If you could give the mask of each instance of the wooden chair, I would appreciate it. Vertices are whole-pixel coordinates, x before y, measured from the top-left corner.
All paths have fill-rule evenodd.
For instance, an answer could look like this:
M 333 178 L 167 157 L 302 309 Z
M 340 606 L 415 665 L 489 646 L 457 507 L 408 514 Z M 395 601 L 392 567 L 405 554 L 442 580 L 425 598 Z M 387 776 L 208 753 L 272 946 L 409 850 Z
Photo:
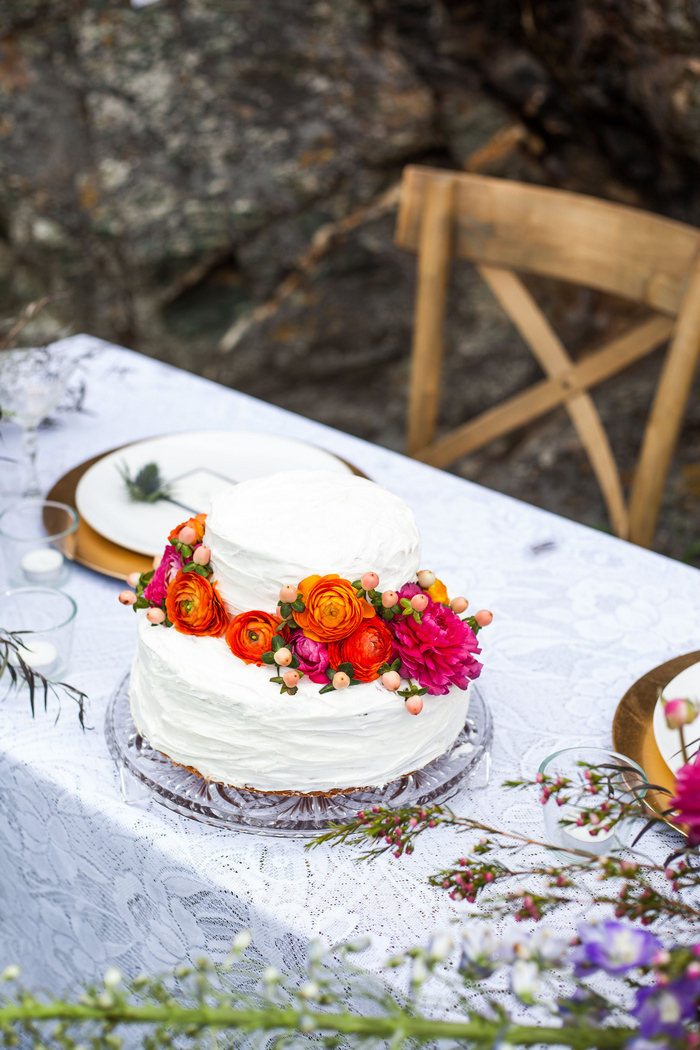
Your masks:
M 404 170 L 396 244 L 418 254 L 418 280 L 409 400 L 407 452 L 411 457 L 441 468 L 563 404 L 570 415 L 600 485 L 616 535 L 644 546 L 651 546 L 670 461 L 675 448 L 700 350 L 700 229 L 631 208 L 572 193 L 480 176 L 410 165 Z M 517 328 L 548 377 L 434 441 L 439 405 L 447 281 L 451 255 L 471 260 Z M 544 275 L 601 290 L 649 306 L 654 312 L 647 320 L 574 363 L 515 270 Z M 647 423 L 627 507 L 618 470 L 608 439 L 588 390 L 671 339 Z

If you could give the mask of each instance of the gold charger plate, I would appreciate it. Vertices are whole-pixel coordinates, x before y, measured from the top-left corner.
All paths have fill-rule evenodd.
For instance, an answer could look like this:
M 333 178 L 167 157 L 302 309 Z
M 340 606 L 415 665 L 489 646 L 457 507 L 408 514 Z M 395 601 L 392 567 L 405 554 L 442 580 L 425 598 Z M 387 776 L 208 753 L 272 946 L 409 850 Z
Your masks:
M 152 558 L 125 548 L 107 539 L 80 518 L 77 534 L 77 542 L 74 560 L 95 571 L 114 578 L 125 580 L 130 573 L 137 571 L 141 573 L 148 571 L 152 568 Z M 76 488 L 81 478 L 96 462 L 115 451 L 129 446 L 119 446 L 86 461 L 73 468 L 57 481 L 46 496 L 46 500 L 54 500 L 75 507 Z M 345 464 L 356 476 L 367 478 L 366 474 L 342 457 L 334 456 Z
M 688 667 L 700 661 L 700 651 L 695 651 L 675 658 L 651 670 L 632 685 L 621 699 L 614 717 L 612 734 L 614 750 L 637 762 L 645 772 L 650 783 L 674 791 L 675 787 L 675 778 L 662 756 L 656 743 L 653 727 L 653 716 L 659 693 L 670 681 Z M 659 817 L 669 806 L 669 797 L 660 792 L 648 791 L 644 803 Z M 684 826 L 663 817 L 670 826 L 684 834 Z

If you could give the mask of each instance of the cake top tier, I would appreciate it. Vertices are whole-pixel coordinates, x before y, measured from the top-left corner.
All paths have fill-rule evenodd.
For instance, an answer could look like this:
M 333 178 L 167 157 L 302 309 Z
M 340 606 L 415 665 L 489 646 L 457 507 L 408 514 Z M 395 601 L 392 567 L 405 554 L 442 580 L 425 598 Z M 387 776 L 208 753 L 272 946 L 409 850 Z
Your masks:
M 400 498 L 365 478 L 326 471 L 289 471 L 240 483 L 219 496 L 212 502 L 204 540 L 211 550 L 211 563 L 218 589 L 231 613 L 252 609 L 274 612 L 278 604 L 281 585 L 295 585 L 310 575 L 335 573 L 351 582 L 369 570 L 378 573 L 381 589 L 398 589 L 408 580 L 414 579 L 419 566 L 421 551 L 420 537 L 412 512 Z

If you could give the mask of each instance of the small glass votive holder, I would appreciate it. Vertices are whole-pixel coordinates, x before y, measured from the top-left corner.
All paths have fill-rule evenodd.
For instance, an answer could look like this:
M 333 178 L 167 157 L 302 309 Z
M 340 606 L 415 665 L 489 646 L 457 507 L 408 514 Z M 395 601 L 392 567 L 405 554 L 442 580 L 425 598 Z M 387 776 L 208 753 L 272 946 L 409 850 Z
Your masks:
M 606 855 L 629 847 L 634 837 L 637 822 L 632 818 L 621 820 L 608 831 L 602 827 L 596 832 L 589 823 L 578 827 L 575 822 L 586 809 L 598 809 L 607 796 L 585 793 L 585 772 L 587 767 L 607 775 L 612 796 L 619 801 L 630 802 L 643 799 L 648 786 L 648 779 L 639 765 L 624 755 L 599 747 L 578 746 L 561 750 L 551 755 L 542 762 L 538 772 L 549 778 L 564 777 L 572 782 L 571 801 L 560 806 L 553 795 L 544 804 L 544 820 L 548 842 L 555 847 L 567 850 L 580 850 L 599 855 Z M 573 821 L 565 826 L 562 821 Z
M 15 504 L 0 514 L 0 543 L 6 567 L 7 582 L 14 587 L 36 586 L 41 587 L 60 587 L 67 579 L 70 562 L 74 559 L 77 543 L 78 515 L 74 509 L 63 503 L 30 498 Z
M 17 633 L 14 639 L 20 645 L 19 654 L 25 663 L 49 680 L 56 681 L 60 680 L 67 668 L 70 656 L 74 622 L 78 607 L 72 597 L 56 588 L 13 588 L 0 594 L 0 626 L 4 632 Z M 16 667 L 20 667 L 15 650 L 9 650 L 9 662 Z

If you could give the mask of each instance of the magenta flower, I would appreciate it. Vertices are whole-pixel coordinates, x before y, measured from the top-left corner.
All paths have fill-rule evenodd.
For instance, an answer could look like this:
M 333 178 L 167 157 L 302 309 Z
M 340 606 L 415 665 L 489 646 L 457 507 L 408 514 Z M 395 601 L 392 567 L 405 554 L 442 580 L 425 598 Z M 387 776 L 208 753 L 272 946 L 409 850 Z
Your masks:
M 469 681 L 478 677 L 482 666 L 473 655 L 481 652 L 474 631 L 454 613 L 451 608 L 431 600 L 421 616 L 421 622 L 417 623 L 413 616 L 397 617 L 389 622 L 395 636 L 402 664 L 400 671 L 402 678 L 413 678 L 432 695 L 446 695 L 453 684 L 462 689 L 467 689 Z M 423 592 L 416 584 L 407 584 L 399 591 L 399 598 L 409 598 Z
M 144 596 L 151 605 L 160 606 L 165 599 L 169 583 L 173 580 L 182 567 L 181 553 L 169 544 L 165 548 L 161 563 L 144 591 Z
M 303 631 L 297 630 L 292 633 L 287 644 L 299 660 L 299 668 L 312 682 L 328 685 L 328 678 L 325 672 L 329 665 L 328 647 L 325 643 L 312 640 L 304 635 Z
M 675 796 L 671 801 L 671 806 L 678 811 L 678 820 L 688 826 L 688 833 L 690 845 L 694 846 L 700 844 L 700 751 L 693 761 L 683 766 L 676 775 Z

